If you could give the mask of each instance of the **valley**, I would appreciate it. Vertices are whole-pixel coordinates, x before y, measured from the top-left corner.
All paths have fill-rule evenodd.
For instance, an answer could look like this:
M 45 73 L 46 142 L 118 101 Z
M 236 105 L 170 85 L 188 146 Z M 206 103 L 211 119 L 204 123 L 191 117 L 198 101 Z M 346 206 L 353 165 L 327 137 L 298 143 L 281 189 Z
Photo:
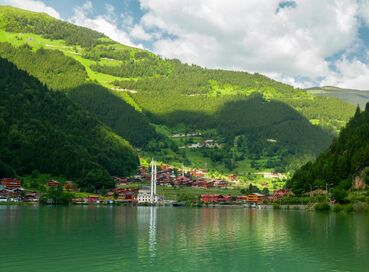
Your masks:
M 305 91 L 273 80 L 259 74 L 252 74 L 245 72 L 208 69 L 174 60 L 164 59 L 150 52 L 117 43 L 100 33 L 57 20 L 46 15 L 7 7 L 0 7 L 0 56 L 14 63 L 20 69 L 35 77 L 52 90 L 65 93 L 67 97 L 85 109 L 138 149 L 140 157 L 147 160 L 153 157 L 166 164 L 196 168 L 206 168 L 215 175 L 226 176 L 233 173 L 243 180 L 261 185 L 264 180 L 260 172 L 292 173 L 306 162 L 312 159 L 328 146 L 333 138 L 353 115 L 355 107 L 336 98 L 316 96 Z M 188 137 L 173 137 L 174 134 L 198 134 Z M 206 141 L 215 143 L 210 146 Z

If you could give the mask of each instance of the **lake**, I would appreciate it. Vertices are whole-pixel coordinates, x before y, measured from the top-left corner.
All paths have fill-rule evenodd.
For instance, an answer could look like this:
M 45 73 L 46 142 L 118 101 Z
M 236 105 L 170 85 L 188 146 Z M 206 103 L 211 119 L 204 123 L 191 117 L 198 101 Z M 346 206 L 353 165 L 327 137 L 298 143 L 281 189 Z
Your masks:
M 341 214 L 286 210 L 266 210 L 238 208 L 188 208 L 79 206 L 67 207 L 15 207 L 0 206 L 0 272 L 63 271 L 73 272 L 114 271 L 282 271 L 369 271 L 369 216 L 364 214 Z

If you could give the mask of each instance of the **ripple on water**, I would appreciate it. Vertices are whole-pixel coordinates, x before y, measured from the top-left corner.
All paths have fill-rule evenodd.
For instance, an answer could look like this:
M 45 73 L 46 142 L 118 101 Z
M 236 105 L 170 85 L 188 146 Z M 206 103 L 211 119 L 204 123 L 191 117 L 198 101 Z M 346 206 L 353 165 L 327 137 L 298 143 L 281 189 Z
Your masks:
M 369 264 L 369 221 L 367 216 L 336 216 L 302 212 L 244 209 L 210 209 L 140 208 L 118 207 L 108 209 L 104 208 L 83 207 L 33 209 L 22 207 L 8 209 L 0 209 L 0 252 L 5 253 L 0 255 L 0 271 L 38 271 L 80 271 L 157 271 L 271 271 L 365 271 Z

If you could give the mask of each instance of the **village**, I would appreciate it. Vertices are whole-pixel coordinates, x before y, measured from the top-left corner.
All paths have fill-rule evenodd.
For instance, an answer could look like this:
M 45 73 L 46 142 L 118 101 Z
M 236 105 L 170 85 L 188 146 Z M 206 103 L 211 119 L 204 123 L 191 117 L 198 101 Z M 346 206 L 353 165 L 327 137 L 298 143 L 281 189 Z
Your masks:
M 256 186 L 252 186 L 248 189 L 238 190 L 232 189 L 238 178 L 234 175 L 230 175 L 223 179 L 211 178 L 205 169 L 180 169 L 164 164 L 157 165 L 156 161 L 152 161 L 149 167 L 141 166 L 135 176 L 129 177 L 113 177 L 115 182 L 115 188 L 97 192 L 92 194 L 80 192 L 76 183 L 72 181 L 67 181 L 61 182 L 57 180 L 48 180 L 44 185 L 43 191 L 29 189 L 22 186 L 22 180 L 18 178 L 5 178 L 1 179 L 0 192 L 0 204 L 9 204 L 24 203 L 35 204 L 40 203 L 43 197 L 43 204 L 57 204 L 51 199 L 45 199 L 45 192 L 60 190 L 71 194 L 70 203 L 80 205 L 98 204 L 139 205 L 168 205 L 179 206 L 185 204 L 185 200 L 176 197 L 166 196 L 165 192 L 171 191 L 180 192 L 184 190 L 188 192 L 196 191 L 198 194 L 190 195 L 190 199 L 199 206 L 212 204 L 227 205 L 233 204 L 238 205 L 254 206 L 264 203 L 273 203 L 284 197 L 293 195 L 293 193 L 286 189 L 279 189 L 275 190 L 271 193 L 267 190 L 259 190 Z

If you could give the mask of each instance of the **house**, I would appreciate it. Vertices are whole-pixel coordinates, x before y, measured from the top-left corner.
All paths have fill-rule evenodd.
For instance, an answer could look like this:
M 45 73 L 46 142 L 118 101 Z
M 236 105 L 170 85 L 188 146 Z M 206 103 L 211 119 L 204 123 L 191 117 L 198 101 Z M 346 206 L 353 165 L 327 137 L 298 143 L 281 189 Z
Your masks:
M 275 201 L 286 196 L 289 196 L 294 194 L 288 189 L 279 189 L 274 191 L 272 196 L 272 200 Z
M 5 189 L 9 189 L 11 190 L 21 188 L 21 181 L 19 179 L 15 178 L 4 178 L 1 180 L 1 184 Z
M 162 164 L 159 166 L 160 172 L 172 172 L 173 170 L 171 166 L 164 164 Z
M 226 195 L 208 194 L 205 194 L 201 195 L 201 202 L 206 203 L 228 203 L 232 201 L 232 197 L 230 195 Z
M 138 174 L 133 177 L 133 182 L 141 182 L 145 179 L 144 178 L 142 175 Z
M 247 196 L 243 195 L 239 196 L 237 196 L 237 202 L 247 202 Z
M 257 193 L 254 193 L 247 195 L 246 200 L 248 203 L 259 203 L 263 202 L 264 198 L 264 195 L 262 194 Z
M 72 203 L 77 204 L 81 204 L 85 203 L 85 199 L 81 198 L 73 198 L 72 201 Z
M 129 183 L 129 179 L 127 178 L 123 178 L 115 176 L 115 177 L 112 178 L 114 179 L 116 188 L 127 185 Z
M 187 148 L 192 149 L 197 149 L 202 147 L 204 146 L 200 143 L 195 143 L 188 145 Z
M 210 181 L 204 178 L 201 178 L 196 181 L 192 183 L 192 187 L 202 188 L 207 189 L 213 188 L 214 186 L 214 185 L 213 181 Z
M 24 191 L 24 189 L 20 187 L 21 188 L 9 189 L 5 189 L 4 192 L 6 194 L 2 194 L 8 197 L 15 198 L 20 198 L 22 195 Z
M 164 172 L 166 173 L 159 173 L 158 178 L 157 176 L 157 181 L 161 184 L 166 184 L 171 183 L 174 179 L 170 173 Z
M 118 198 L 117 200 L 121 202 L 133 202 L 136 198 L 137 193 L 138 195 L 138 189 L 120 188 L 116 188 L 109 192 L 108 193 L 107 195 L 111 197 L 114 196 L 118 196 Z
M 36 192 L 28 192 L 28 194 L 27 192 L 23 198 L 23 201 L 26 202 L 37 202 L 39 199 L 39 194 Z
M 193 177 L 204 177 L 207 172 L 206 170 L 202 170 L 198 169 L 199 170 L 194 170 L 190 171 L 190 175 Z
M 181 176 L 179 177 L 174 181 L 174 185 L 188 185 L 192 183 L 192 180 L 189 178 L 185 176 Z
M 228 180 L 233 182 L 234 181 L 238 180 L 237 179 L 237 176 L 233 174 L 232 174 L 228 176 Z
M 227 187 L 227 183 L 223 180 L 217 179 L 218 180 L 213 180 L 214 187 L 221 188 L 225 188 Z
M 65 189 L 63 190 L 75 192 L 79 189 L 77 189 L 77 185 L 74 182 L 70 181 L 66 181 L 64 184 L 63 188 Z
M 287 176 L 281 173 L 275 172 L 262 172 L 258 173 L 255 173 L 263 176 L 263 178 L 268 179 L 286 179 L 287 177 Z
M 148 173 L 148 171 L 147 167 L 141 166 L 140 165 L 138 172 L 138 174 L 142 175 Z
M 51 187 L 55 188 L 59 186 L 61 184 L 57 181 L 55 180 L 51 180 L 46 184 L 50 187 Z
M 100 203 L 100 196 L 88 196 L 87 198 L 87 202 L 90 203 Z

